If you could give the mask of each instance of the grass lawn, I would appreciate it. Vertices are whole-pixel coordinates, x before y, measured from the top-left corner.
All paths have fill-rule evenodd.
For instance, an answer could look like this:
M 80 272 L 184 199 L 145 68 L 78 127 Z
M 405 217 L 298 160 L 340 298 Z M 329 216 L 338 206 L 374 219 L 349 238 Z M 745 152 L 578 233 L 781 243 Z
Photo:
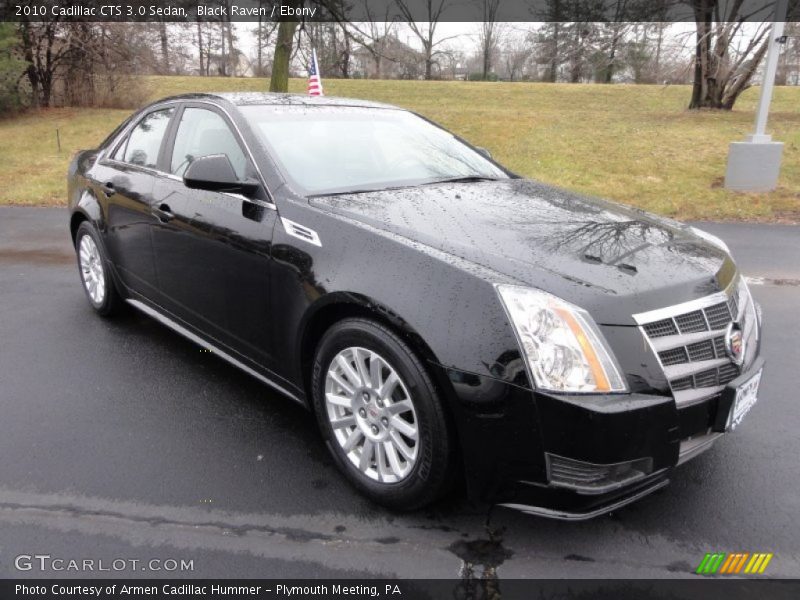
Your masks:
M 800 221 L 800 88 L 776 88 L 768 127 L 774 138 L 785 143 L 780 189 L 770 194 L 737 194 L 722 189 L 728 142 L 742 140 L 752 127 L 758 87 L 747 91 L 731 113 L 685 111 L 690 92 L 688 87 L 459 82 L 325 80 L 327 94 L 387 101 L 422 113 L 474 143 L 488 148 L 499 161 L 522 175 L 682 219 Z M 0 204 L 56 205 L 65 203 L 65 168 L 74 151 L 97 145 L 130 111 L 95 109 L 50 109 L 0 121 Z M 141 79 L 153 99 L 181 92 L 223 90 L 265 90 L 268 83 L 262 79 L 179 77 L 150 77 Z M 305 80 L 291 80 L 291 91 L 304 92 Z M 61 138 L 61 153 L 56 146 L 56 129 Z

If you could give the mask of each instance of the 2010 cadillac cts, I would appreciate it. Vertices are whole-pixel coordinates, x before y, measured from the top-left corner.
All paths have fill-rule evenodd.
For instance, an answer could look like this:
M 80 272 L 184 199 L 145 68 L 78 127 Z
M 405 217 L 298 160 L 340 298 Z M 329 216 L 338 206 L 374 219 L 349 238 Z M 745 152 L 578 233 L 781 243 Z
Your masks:
M 108 316 L 127 302 L 313 410 L 336 464 L 357 489 L 376 501 L 399 510 L 419 507 L 438 499 L 461 476 L 470 497 L 556 518 L 589 518 L 624 505 L 666 485 L 673 468 L 709 448 L 720 435 L 736 427 L 756 400 L 763 362 L 760 353 L 760 311 L 723 242 L 699 230 L 629 208 L 519 178 L 464 141 L 415 114 L 391 106 L 355 100 L 267 94 L 199 95 L 172 97 L 152 104 L 121 125 L 99 148 L 78 153 L 69 169 L 70 226 L 87 299 L 98 313 Z

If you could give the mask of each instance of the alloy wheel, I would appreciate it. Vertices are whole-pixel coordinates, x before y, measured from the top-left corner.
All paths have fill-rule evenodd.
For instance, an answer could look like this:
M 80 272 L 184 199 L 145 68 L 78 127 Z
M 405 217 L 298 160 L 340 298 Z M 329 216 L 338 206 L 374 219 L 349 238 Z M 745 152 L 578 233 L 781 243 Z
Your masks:
M 105 297 L 106 289 L 106 281 L 105 274 L 99 250 L 95 242 L 90 235 L 83 235 L 80 241 L 79 248 L 79 261 L 82 278 L 85 288 L 92 302 L 98 305 L 102 304 Z
M 396 483 L 406 478 L 412 471 L 419 453 L 419 428 L 413 400 L 400 376 L 387 360 L 374 351 L 361 347 L 349 347 L 336 354 L 328 368 L 325 384 L 325 403 L 327 415 L 336 440 L 352 464 L 365 476 L 380 483 Z

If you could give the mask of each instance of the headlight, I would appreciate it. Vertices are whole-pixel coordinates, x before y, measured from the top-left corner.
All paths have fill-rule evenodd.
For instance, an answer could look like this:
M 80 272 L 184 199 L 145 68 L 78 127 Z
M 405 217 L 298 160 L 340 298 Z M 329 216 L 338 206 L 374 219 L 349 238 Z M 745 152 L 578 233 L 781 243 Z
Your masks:
M 592 318 L 586 311 L 557 297 L 535 289 L 510 285 L 497 285 L 497 290 L 515 331 L 529 371 L 535 382 L 537 388 L 557 392 L 627 392 L 626 383 L 614 358 Z
M 731 251 L 727 245 L 723 240 L 716 236 L 710 233 L 696 227 L 690 226 L 689 229 L 694 234 L 720 249 L 731 255 Z

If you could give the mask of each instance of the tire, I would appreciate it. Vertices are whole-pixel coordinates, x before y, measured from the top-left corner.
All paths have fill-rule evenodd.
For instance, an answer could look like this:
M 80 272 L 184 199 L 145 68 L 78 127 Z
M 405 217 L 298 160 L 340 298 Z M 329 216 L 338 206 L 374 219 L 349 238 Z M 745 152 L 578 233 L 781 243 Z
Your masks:
M 358 490 L 377 503 L 396 510 L 412 510 L 432 503 L 448 491 L 454 479 L 455 447 L 444 406 L 424 366 L 408 345 L 386 326 L 367 319 L 351 318 L 335 324 L 324 334 L 317 347 L 312 370 L 312 388 L 314 409 L 323 437 L 338 467 Z M 356 366 L 356 359 L 363 365 L 360 371 Z M 342 366 L 349 363 L 350 371 Z
M 106 318 L 119 312 L 123 301 L 115 286 L 109 270 L 109 261 L 95 228 L 90 222 L 84 221 L 79 226 L 76 233 L 75 245 L 79 274 L 85 292 L 90 304 L 97 313 Z

